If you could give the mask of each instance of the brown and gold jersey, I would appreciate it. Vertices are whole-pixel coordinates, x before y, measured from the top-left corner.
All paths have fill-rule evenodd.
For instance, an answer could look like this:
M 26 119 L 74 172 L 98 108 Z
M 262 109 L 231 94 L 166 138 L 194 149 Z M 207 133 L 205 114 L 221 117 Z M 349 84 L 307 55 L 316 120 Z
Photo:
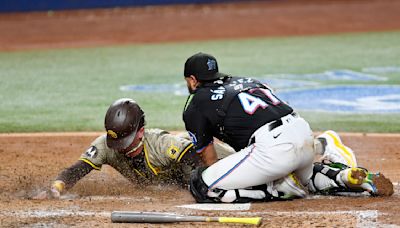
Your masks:
M 187 180 L 193 167 L 186 167 L 192 165 L 181 163 L 182 157 L 187 153 L 195 153 L 191 141 L 186 138 L 171 134 L 166 131 L 158 129 L 146 129 L 144 137 L 144 147 L 141 154 L 133 158 L 128 157 L 106 146 L 106 134 L 100 136 L 92 142 L 88 150 L 81 155 L 80 159 L 90 165 L 95 169 L 100 170 L 103 164 L 110 165 L 124 176 L 132 181 L 138 181 L 141 183 L 145 182 L 150 183 L 156 181 L 176 183 L 182 182 L 186 183 Z

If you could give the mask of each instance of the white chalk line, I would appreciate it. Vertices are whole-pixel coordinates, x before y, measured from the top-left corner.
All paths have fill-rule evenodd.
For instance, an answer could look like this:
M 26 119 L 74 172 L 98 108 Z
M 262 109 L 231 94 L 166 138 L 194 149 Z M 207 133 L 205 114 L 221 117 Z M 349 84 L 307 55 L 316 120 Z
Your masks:
M 94 201 L 113 200 L 129 201 L 134 202 L 151 202 L 153 198 L 149 197 L 142 197 L 140 198 L 136 197 L 132 197 L 126 196 L 128 197 L 120 196 L 87 196 L 83 197 L 79 197 L 79 200 L 89 200 Z M 66 199 L 68 199 L 67 197 Z
M 241 211 L 250 209 L 251 205 L 250 203 L 238 204 L 209 204 L 206 203 L 202 204 L 191 204 L 176 206 L 177 207 L 190 209 L 199 210 L 204 210 L 211 211 L 215 210 L 222 211 L 220 210 L 231 211 L 236 211 L 240 210 Z

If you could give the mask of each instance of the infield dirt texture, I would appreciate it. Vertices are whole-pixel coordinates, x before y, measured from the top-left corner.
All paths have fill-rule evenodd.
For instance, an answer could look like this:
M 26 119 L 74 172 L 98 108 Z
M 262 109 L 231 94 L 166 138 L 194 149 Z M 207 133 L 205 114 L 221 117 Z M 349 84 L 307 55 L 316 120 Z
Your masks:
M 395 183 L 395 194 L 389 198 L 372 198 L 367 196 L 351 197 L 315 197 L 287 202 L 262 203 L 252 204 L 249 210 L 197 210 L 177 207 L 195 203 L 188 191 L 175 186 L 152 186 L 140 188 L 130 183 L 112 169 L 105 166 L 101 172 L 94 171 L 82 180 L 60 200 L 35 201 L 30 199 L 32 195 L 48 187 L 59 171 L 75 162 L 93 139 L 102 133 L 42 133 L 0 134 L 0 227 L 156 227 L 168 225 L 144 225 L 112 224 L 110 218 L 111 211 L 117 210 L 173 212 L 182 214 L 220 216 L 263 216 L 263 227 L 400 227 L 400 205 L 399 193 L 400 167 L 400 134 L 342 134 L 344 143 L 354 149 L 360 165 L 368 168 L 373 171 L 381 171 Z M 400 29 L 400 1 L 384 0 L 367 1 L 355 0 L 321 1 L 270 1 L 229 4 L 149 7 L 127 9 L 89 10 L 58 12 L 53 15 L 46 13 L 0 14 L 0 50 L 5 51 L 57 48 L 91 47 L 135 43 L 150 43 L 254 37 L 281 36 L 380 31 L 395 31 Z M 186 227 L 190 224 L 169 224 L 168 227 Z M 189 226 L 212 226 L 204 223 L 193 223 Z M 220 227 L 228 226 L 223 224 L 211 224 Z

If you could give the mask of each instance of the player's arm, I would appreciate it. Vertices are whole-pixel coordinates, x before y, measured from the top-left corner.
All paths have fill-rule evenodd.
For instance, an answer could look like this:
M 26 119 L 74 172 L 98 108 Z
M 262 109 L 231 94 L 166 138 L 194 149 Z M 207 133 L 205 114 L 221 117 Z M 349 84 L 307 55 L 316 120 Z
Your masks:
M 213 142 L 215 150 L 217 154 L 218 159 L 221 159 L 230 155 L 236 152 L 232 147 L 227 144 L 222 142 L 218 140 L 214 140 L 214 142 Z M 187 131 L 183 132 L 181 132 L 176 135 L 179 137 L 187 140 L 191 140 Z M 196 153 L 194 149 L 193 147 L 192 149 L 194 152 L 189 153 L 189 154 L 192 158 L 194 154 L 196 159 L 197 160 L 201 159 L 199 154 Z M 186 156 L 186 155 L 187 154 L 183 155 Z M 198 167 L 198 166 L 199 165 L 195 166 Z
M 68 168 L 67 168 L 60 173 L 56 179 L 52 184 L 49 190 L 41 192 L 36 196 L 33 198 L 36 199 L 59 198 L 63 192 L 73 187 L 78 181 L 89 173 L 94 169 L 92 166 L 87 163 L 83 161 L 79 160 L 74 164 Z
M 185 123 L 185 127 L 188 132 L 192 142 L 196 146 L 196 150 L 200 155 L 203 162 L 206 166 L 213 164 L 217 161 L 218 157 L 215 149 L 213 143 L 213 130 L 211 127 L 212 125 L 207 117 L 203 115 L 203 113 L 194 106 L 190 106 L 185 110 L 183 115 L 183 119 Z
M 200 151 L 197 152 L 200 152 L 200 155 L 203 162 L 206 166 L 209 166 L 217 162 L 218 158 L 215 148 L 213 143 L 212 142 L 210 143 Z
M 83 161 L 79 160 L 74 164 L 60 173 L 54 182 L 53 185 L 60 193 L 69 189 L 73 187 L 78 181 L 89 173 L 94 169 L 91 165 Z M 62 182 L 62 187 L 60 186 L 55 183 Z
M 178 162 L 184 164 L 193 168 L 193 169 L 201 165 L 202 162 L 200 156 L 196 152 L 194 145 L 191 143 L 183 150 L 177 161 Z

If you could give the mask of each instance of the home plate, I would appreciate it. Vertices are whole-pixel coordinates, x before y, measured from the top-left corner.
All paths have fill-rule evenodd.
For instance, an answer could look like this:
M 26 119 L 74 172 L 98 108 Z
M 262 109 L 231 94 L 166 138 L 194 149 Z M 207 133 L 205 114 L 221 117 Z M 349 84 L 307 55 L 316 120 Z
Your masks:
M 249 210 L 251 206 L 251 203 L 239 204 L 216 204 L 212 203 L 214 204 L 192 204 L 176 206 L 176 207 L 192 209 L 197 210 L 219 210 L 232 211 L 236 211 L 240 210 L 241 211 L 245 210 Z

